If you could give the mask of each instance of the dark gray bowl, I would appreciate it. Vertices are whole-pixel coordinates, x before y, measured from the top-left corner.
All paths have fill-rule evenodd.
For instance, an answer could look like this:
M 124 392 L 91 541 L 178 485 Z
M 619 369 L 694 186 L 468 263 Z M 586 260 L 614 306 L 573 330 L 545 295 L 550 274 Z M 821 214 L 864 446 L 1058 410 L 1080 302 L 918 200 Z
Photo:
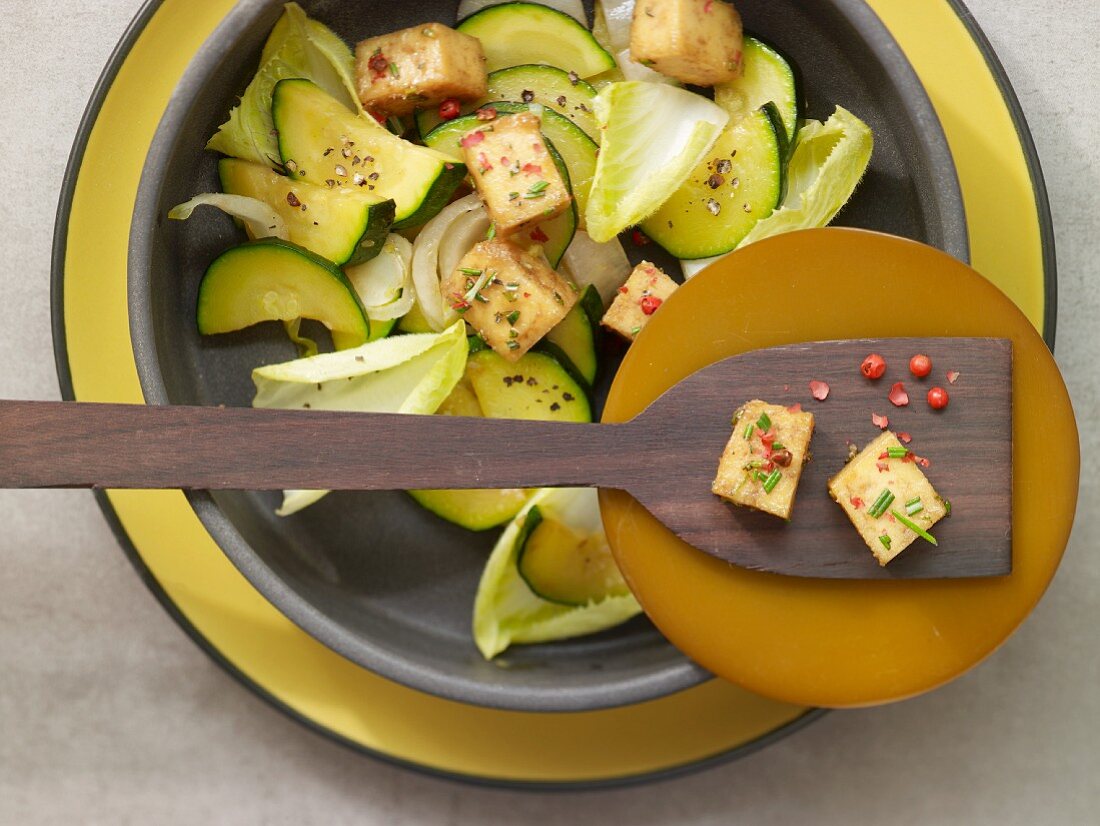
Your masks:
M 472 534 L 425 513 L 403 493 L 335 494 L 290 520 L 275 517 L 276 495 L 241 492 L 190 496 L 197 514 L 231 560 L 268 599 L 308 633 L 360 665 L 418 690 L 474 704 L 517 710 L 578 711 L 645 701 L 695 685 L 710 676 L 670 646 L 643 618 L 597 636 L 553 644 L 514 648 L 492 664 L 481 660 L 469 631 L 474 592 L 494 534 Z M 202 148 L 254 72 L 262 44 L 281 10 L 279 0 L 243 0 L 199 51 L 174 94 L 147 157 L 132 225 L 129 277 L 132 332 L 143 389 L 148 403 L 250 405 L 253 389 L 249 375 L 255 366 L 294 358 L 294 350 L 277 329 L 263 327 L 228 336 L 201 339 L 193 322 L 197 287 L 207 263 L 243 237 L 227 217 L 205 210 L 184 225 L 166 220 L 167 209 L 197 193 L 217 188 L 216 157 Z M 837 223 L 884 231 L 924 241 L 966 260 L 968 254 L 965 216 L 955 169 L 940 124 L 915 74 L 886 29 L 861 0 L 739 0 L 747 28 L 779 46 L 800 66 L 809 117 L 824 119 L 838 103 L 864 118 L 876 132 L 876 150 L 869 175 Z M 330 25 L 348 41 L 434 19 L 453 25 L 457 0 L 411 3 L 340 0 L 301 0 L 308 12 Z M 604 394 L 614 371 L 608 369 L 598 397 Z M 651 245 L 645 257 L 661 257 Z M 621 352 L 607 355 L 613 365 Z

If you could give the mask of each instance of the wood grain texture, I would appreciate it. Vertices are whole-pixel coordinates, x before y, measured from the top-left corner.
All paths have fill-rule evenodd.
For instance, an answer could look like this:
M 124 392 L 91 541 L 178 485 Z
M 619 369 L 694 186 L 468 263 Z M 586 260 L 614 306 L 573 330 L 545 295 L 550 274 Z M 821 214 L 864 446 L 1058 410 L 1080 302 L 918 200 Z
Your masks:
M 375 489 L 594 486 L 626 489 L 685 541 L 734 565 L 792 575 L 840 578 L 919 578 L 1003 575 L 1011 572 L 1011 351 L 1009 342 L 995 339 L 891 339 L 803 344 L 750 352 L 709 366 L 674 387 L 634 420 L 623 424 L 575 424 L 407 415 L 9 401 L 0 404 L 0 486 L 10 488 Z M 932 461 L 927 473 L 939 493 L 952 501 L 955 515 L 936 526 L 939 548 L 919 542 L 882 570 L 827 492 L 827 480 L 844 465 L 850 440 L 865 445 L 877 431 L 869 431 L 871 412 L 890 415 L 892 428 L 913 434 L 913 450 Z M 813 378 L 831 384 L 829 400 L 813 405 L 817 427 L 790 523 L 728 505 L 709 491 L 737 406 L 753 397 L 783 404 L 791 386 Z M 900 367 L 917 351 L 966 376 L 946 410 L 934 413 L 923 399 L 930 382 L 891 373 L 878 383 L 865 380 L 856 367 L 873 350 Z M 905 379 L 913 402 L 905 409 L 894 408 L 885 398 L 891 382 Z

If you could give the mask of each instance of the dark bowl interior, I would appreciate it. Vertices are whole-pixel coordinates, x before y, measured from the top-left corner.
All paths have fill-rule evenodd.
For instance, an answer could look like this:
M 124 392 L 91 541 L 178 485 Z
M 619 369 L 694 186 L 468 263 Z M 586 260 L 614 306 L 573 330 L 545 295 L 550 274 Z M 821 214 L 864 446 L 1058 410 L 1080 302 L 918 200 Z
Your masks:
M 234 492 L 191 495 L 192 504 L 215 539 L 253 584 L 296 623 L 335 650 L 371 670 L 421 690 L 470 703 L 521 710 L 583 710 L 642 701 L 691 686 L 709 676 L 674 649 L 642 617 L 604 634 L 560 643 L 514 648 L 492 663 L 485 663 L 474 647 L 469 629 L 476 584 L 496 533 L 472 534 L 430 515 L 403 493 L 334 494 L 293 518 L 275 517 L 276 495 Z M 133 222 L 129 276 L 133 335 L 144 390 L 149 403 L 249 406 L 253 393 L 252 368 L 293 358 L 296 351 L 273 324 L 221 337 L 200 338 L 193 322 L 197 288 L 206 266 L 219 253 L 243 238 L 230 219 L 210 209 L 184 224 L 167 221 L 167 209 L 197 193 L 217 189 L 216 156 L 203 148 L 255 71 L 260 49 L 282 6 L 275 0 L 247 0 L 239 4 L 196 57 L 172 99 L 148 156 Z M 915 75 L 879 21 L 860 0 L 739 0 L 747 28 L 779 46 L 800 66 L 808 117 L 825 119 L 839 103 L 866 120 L 875 131 L 876 147 L 870 172 L 837 223 L 884 231 L 928 242 L 966 260 L 966 223 L 954 168 L 940 125 Z M 339 0 L 301 0 L 308 12 L 331 26 L 348 41 L 432 20 L 454 24 L 457 1 L 404 3 Z M 631 257 L 663 260 L 656 247 L 637 248 L 626 242 Z M 608 369 L 598 395 L 604 395 L 614 370 Z

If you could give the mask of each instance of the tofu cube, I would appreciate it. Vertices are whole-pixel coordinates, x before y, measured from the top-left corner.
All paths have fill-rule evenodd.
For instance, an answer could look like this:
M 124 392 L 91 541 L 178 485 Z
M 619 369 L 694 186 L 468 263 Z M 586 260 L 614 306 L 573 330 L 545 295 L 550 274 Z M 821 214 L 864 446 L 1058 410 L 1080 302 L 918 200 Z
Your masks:
M 572 196 L 549 151 L 541 130 L 541 119 L 528 111 L 497 118 L 485 126 L 470 132 L 461 141 L 466 164 L 478 192 L 500 237 L 508 237 L 559 215 L 572 205 Z
M 894 433 L 886 431 L 869 444 L 828 482 L 830 495 L 843 509 L 880 564 L 885 566 L 918 538 L 918 534 L 901 523 L 890 511 L 896 511 L 927 531 L 948 514 L 948 507 L 922 472 L 914 455 L 910 453 L 904 458 L 890 458 L 890 447 L 898 451 L 905 449 Z M 871 510 L 883 491 L 889 491 L 893 498 L 880 516 L 875 516 Z M 913 501 L 915 513 L 907 515 L 907 505 Z
M 721 457 L 717 475 L 712 485 L 712 492 L 735 505 L 754 509 L 789 520 L 803 467 L 807 460 L 815 423 L 813 413 L 796 411 L 759 400 L 753 400 L 740 407 L 733 417 L 733 433 Z
M 632 342 L 659 307 L 677 289 L 678 284 L 660 269 L 647 261 L 643 261 L 633 271 L 625 283 L 619 289 L 611 305 L 601 321 L 602 325 Z
M 428 23 L 361 41 L 356 48 L 357 93 L 364 107 L 375 113 L 400 116 L 409 114 L 416 109 L 437 105 L 448 98 L 474 102 L 487 94 L 486 58 L 479 40 L 438 23 Z
M 511 241 L 495 239 L 477 243 L 443 284 L 444 297 L 464 318 L 494 351 L 510 361 L 516 361 L 567 315 L 577 300 L 576 289 L 544 262 Z
M 638 0 L 635 6 L 631 29 L 630 50 L 633 59 L 661 73 L 689 84 L 708 86 L 733 80 L 741 74 L 743 35 L 741 17 L 732 5 L 722 0 Z

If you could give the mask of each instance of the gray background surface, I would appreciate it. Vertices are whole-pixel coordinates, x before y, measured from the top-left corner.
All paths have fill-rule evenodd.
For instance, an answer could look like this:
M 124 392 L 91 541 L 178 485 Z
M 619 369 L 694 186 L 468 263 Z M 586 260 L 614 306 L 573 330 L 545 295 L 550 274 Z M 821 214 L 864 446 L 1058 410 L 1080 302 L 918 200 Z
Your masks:
M 970 0 L 970 6 L 1004 62 L 1033 128 L 1051 194 L 1058 243 L 1061 299 L 1057 353 L 1077 409 L 1085 462 L 1078 522 L 1061 572 L 1032 618 L 997 654 L 957 682 L 930 695 L 890 707 L 833 714 L 790 739 L 739 762 L 679 780 L 612 792 L 544 795 L 476 789 L 419 776 L 357 756 L 304 730 L 238 686 L 183 635 L 133 573 L 89 494 L 76 492 L 0 492 L 0 765 L 0 823 L 480 823 L 857 823 L 1100 823 L 1100 562 L 1094 556 L 1100 537 L 1094 515 L 1100 500 L 1100 477 L 1095 470 L 1100 424 L 1096 335 L 1100 304 L 1100 267 L 1095 250 L 1100 223 L 1100 162 L 1095 144 L 1095 113 L 1100 107 L 1100 10 L 1094 0 Z M 57 398 L 50 334 L 49 269 L 54 212 L 69 146 L 97 75 L 140 0 L 60 0 L 50 3 L 0 0 L 4 30 L 0 52 L 0 156 L 5 166 L 6 261 L 0 279 L 5 328 L 0 398 Z

